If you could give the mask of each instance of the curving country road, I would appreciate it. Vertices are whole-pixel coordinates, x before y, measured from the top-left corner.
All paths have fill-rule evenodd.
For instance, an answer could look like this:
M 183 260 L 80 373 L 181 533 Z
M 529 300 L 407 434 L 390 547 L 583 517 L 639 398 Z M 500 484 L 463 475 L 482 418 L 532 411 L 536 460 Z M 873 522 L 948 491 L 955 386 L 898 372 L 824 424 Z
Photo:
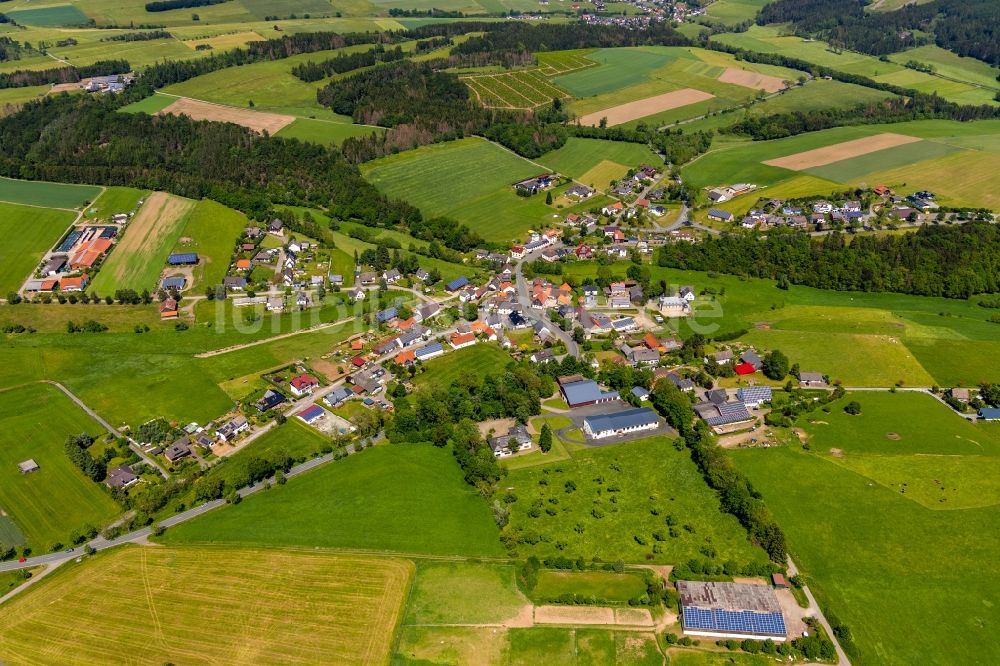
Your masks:
M 537 258 L 543 250 L 539 250 L 525 256 L 515 264 L 515 272 L 518 301 L 524 308 L 545 324 L 553 334 L 565 344 L 568 353 L 576 358 L 580 357 L 579 347 L 570 334 L 565 331 L 550 319 L 546 310 L 537 310 L 531 307 L 531 300 L 527 282 L 523 274 L 523 263 L 533 257 Z

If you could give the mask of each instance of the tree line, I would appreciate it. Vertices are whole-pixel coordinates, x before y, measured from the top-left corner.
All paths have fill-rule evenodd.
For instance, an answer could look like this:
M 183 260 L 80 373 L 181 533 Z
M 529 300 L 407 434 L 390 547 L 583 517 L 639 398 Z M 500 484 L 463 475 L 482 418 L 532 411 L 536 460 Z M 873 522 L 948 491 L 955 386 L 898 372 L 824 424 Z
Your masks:
M 400 46 L 387 51 L 380 44 L 372 49 L 361 53 L 341 54 L 318 63 L 311 61 L 297 65 L 292 68 L 291 73 L 304 82 L 313 82 L 321 80 L 335 74 L 340 74 L 374 65 L 378 62 L 390 62 L 402 60 L 405 56 Z
M 818 240 L 798 231 L 775 230 L 766 237 L 748 234 L 734 234 L 710 237 L 696 244 L 680 243 L 662 246 L 655 257 L 660 266 L 691 270 L 709 271 L 785 281 L 794 284 L 841 291 L 886 292 L 964 299 L 976 294 L 1000 292 L 1000 226 L 984 223 L 968 223 L 957 226 L 923 226 L 913 233 L 889 236 L 846 236 L 836 231 Z
M 215 5 L 230 1 L 228 0 L 157 0 L 157 1 L 146 3 L 144 7 L 147 12 L 157 12 L 168 11 L 177 9 L 192 8 Z
M 126 73 L 132 70 L 127 60 L 121 59 L 98 61 L 91 65 L 78 67 L 72 66 L 41 70 L 18 70 L 13 72 L 0 74 L 0 89 L 78 82 L 85 78 L 100 76 L 107 76 Z
M 164 30 L 150 30 L 152 31 L 132 32 L 122 33 L 103 38 L 99 41 L 106 42 L 126 42 L 147 41 L 161 39 L 167 39 L 172 38 L 172 34 Z

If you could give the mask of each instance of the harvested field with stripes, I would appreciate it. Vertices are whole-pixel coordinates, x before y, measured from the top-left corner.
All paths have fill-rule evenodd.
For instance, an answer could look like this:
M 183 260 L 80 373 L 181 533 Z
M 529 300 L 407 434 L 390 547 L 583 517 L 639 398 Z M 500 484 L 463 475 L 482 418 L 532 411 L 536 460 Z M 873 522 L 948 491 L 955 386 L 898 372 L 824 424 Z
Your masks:
M 648 98 L 623 104 L 600 111 L 588 114 L 580 118 L 581 125 L 597 126 L 601 120 L 606 118 L 607 126 L 614 126 L 665 111 L 712 99 L 715 95 L 695 89 L 686 88 Z
M 920 138 L 894 133 L 882 133 L 877 135 L 840 143 L 765 161 L 764 164 L 793 170 L 803 170 L 829 164 L 910 143 L 919 142 Z
M 291 123 L 295 120 L 295 116 L 255 111 L 217 104 L 194 99 L 181 97 L 164 109 L 159 111 L 157 115 L 168 114 L 187 115 L 194 120 L 204 120 L 220 122 L 228 122 L 243 126 L 259 133 L 267 132 L 272 135 Z
M 461 78 L 483 105 L 494 108 L 529 109 L 549 104 L 556 98 L 564 99 L 570 97 L 568 93 L 550 83 L 539 68 L 494 74 L 485 74 L 465 77 Z
M 345 663 L 358 664 L 386 664 L 414 567 L 409 561 L 280 550 L 223 549 L 195 547 L 125 547 L 66 565 L 37 587 L 0 608 L 0 661 L 23 663 L 207 663 L 248 664 L 279 661 L 289 664 Z

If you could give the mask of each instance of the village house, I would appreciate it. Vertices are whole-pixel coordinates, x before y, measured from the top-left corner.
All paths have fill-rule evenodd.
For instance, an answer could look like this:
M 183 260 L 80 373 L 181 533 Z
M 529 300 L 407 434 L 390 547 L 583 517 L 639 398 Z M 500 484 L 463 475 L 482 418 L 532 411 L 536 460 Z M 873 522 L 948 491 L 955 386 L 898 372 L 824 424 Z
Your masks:
M 294 377 L 290 381 L 290 390 L 292 394 L 298 397 L 311 394 L 314 388 L 318 387 L 320 383 L 316 378 L 306 374 L 302 374 Z
M 241 416 L 237 416 L 222 425 L 216 429 L 216 436 L 224 442 L 229 442 L 239 434 L 249 429 L 249 423 L 245 417 Z
M 523 425 L 519 425 L 512 428 L 504 435 L 496 436 L 490 439 L 489 443 L 494 454 L 497 458 L 501 458 L 513 455 L 515 451 L 531 450 L 532 446 L 532 440 L 526 429 Z

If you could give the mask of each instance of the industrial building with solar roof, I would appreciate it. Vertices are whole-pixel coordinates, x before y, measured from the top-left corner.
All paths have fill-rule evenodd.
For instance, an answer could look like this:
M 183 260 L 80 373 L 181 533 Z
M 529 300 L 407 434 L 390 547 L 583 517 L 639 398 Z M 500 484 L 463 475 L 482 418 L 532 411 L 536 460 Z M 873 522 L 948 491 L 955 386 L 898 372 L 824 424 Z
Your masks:
M 711 582 L 677 581 L 680 598 L 682 627 L 685 634 L 705 637 L 783 641 L 787 639 L 787 630 L 778 600 L 773 589 L 768 586 L 725 582 Z

